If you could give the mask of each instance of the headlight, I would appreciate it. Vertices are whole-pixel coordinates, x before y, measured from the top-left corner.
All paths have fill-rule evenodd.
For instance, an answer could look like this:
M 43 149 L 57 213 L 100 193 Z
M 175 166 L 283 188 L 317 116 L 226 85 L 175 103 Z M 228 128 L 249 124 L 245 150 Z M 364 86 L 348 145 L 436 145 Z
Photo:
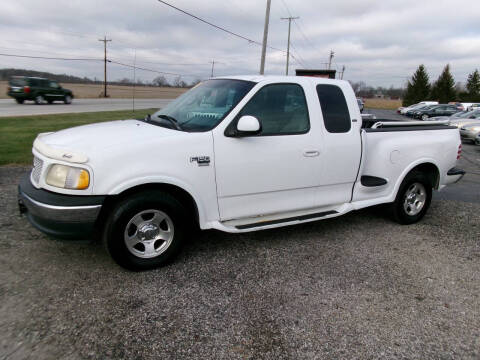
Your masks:
M 472 127 L 471 130 L 476 131 L 474 132 L 479 131 L 480 131 L 480 126 L 474 126 L 476 127 Z
M 89 172 L 84 169 L 73 167 L 57 164 L 55 164 L 50 168 L 46 179 L 46 183 L 52 186 L 69 189 L 76 189 L 80 190 L 88 188 L 89 184 Z

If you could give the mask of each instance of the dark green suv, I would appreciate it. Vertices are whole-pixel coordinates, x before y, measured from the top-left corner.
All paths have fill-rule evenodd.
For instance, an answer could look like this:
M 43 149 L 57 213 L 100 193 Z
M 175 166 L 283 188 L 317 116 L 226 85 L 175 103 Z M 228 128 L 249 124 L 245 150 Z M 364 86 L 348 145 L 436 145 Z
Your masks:
M 7 94 L 15 99 L 17 103 L 21 104 L 26 100 L 32 100 L 37 104 L 43 104 L 47 102 L 50 104 L 56 101 L 62 101 L 66 104 L 71 104 L 73 97 L 72 91 L 61 87 L 57 82 L 43 78 L 33 77 L 15 76 L 10 79 Z

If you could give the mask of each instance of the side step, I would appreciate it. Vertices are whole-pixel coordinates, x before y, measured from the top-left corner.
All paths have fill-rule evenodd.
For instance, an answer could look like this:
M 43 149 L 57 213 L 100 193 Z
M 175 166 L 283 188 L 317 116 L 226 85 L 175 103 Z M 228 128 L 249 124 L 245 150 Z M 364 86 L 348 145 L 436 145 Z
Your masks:
M 332 211 L 327 211 L 292 217 L 267 221 L 262 221 L 254 223 L 239 225 L 234 227 L 240 230 L 249 229 L 271 225 L 284 223 L 294 221 L 301 221 L 315 218 L 319 218 L 339 213 L 337 211 L 331 210 Z

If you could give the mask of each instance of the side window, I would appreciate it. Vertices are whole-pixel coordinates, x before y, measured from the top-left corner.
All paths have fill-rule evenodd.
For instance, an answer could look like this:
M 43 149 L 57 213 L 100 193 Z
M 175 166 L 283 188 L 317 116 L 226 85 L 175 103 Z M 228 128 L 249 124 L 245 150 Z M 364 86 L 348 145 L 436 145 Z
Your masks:
M 322 111 L 325 126 L 328 132 L 333 133 L 341 133 L 348 132 L 351 127 L 351 120 L 347 104 L 343 92 L 337 85 L 319 84 L 316 88 Z
M 245 115 L 250 115 L 256 117 L 260 122 L 262 126 L 262 132 L 258 135 L 262 136 L 275 135 L 298 134 L 308 133 L 310 127 L 308 109 L 303 89 L 299 84 L 272 84 L 261 88 L 250 100 L 240 112 L 237 119 Z
M 49 86 L 52 88 L 59 88 L 59 86 L 56 82 L 52 81 L 49 83 Z

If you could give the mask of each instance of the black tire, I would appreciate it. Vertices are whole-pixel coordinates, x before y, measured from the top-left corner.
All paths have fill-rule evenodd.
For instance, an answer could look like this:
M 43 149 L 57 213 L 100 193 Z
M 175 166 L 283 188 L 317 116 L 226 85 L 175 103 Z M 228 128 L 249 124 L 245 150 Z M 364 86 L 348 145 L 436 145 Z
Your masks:
M 395 201 L 392 205 L 392 212 L 394 220 L 399 223 L 404 225 L 416 223 L 424 217 L 430 205 L 432 197 L 432 186 L 428 178 L 422 172 L 413 171 L 405 177 L 398 191 Z M 421 186 L 423 186 L 423 190 L 425 197 L 419 213 L 414 213 L 419 209 L 415 209 L 417 206 L 415 202 L 416 200 L 420 205 L 420 201 L 416 199 L 421 199 L 420 193 L 422 192 Z M 417 197 L 407 200 L 408 195 L 413 191 L 414 192 L 413 184 L 420 184 Z M 409 214 L 408 205 L 411 205 Z
M 181 250 L 186 239 L 190 222 L 185 207 L 174 197 L 168 193 L 156 190 L 145 191 L 134 194 L 118 202 L 111 210 L 104 229 L 103 236 L 103 241 L 107 250 L 114 260 L 121 266 L 127 269 L 136 271 L 147 270 L 159 267 L 165 265 L 173 260 Z M 165 241 L 166 247 L 160 254 L 153 257 L 144 258 L 145 254 L 134 254 L 135 248 L 128 247 L 126 239 L 127 233 L 134 227 L 134 237 L 138 237 L 143 234 L 140 229 L 130 222 L 140 214 L 150 212 L 153 210 L 167 215 L 171 223 L 167 228 L 173 227 L 173 238 L 169 244 Z M 143 250 L 146 254 L 147 249 L 140 240 L 136 240 L 140 246 L 143 246 Z
M 19 104 L 23 104 L 24 103 L 24 99 L 17 99 L 19 98 L 15 99 L 15 101 Z
M 35 102 L 35 104 L 39 105 L 44 104 L 45 100 L 45 98 L 41 95 L 36 95 L 34 100 Z
M 70 95 L 65 95 L 64 98 L 64 103 L 67 104 L 71 104 L 72 102 L 72 96 Z

